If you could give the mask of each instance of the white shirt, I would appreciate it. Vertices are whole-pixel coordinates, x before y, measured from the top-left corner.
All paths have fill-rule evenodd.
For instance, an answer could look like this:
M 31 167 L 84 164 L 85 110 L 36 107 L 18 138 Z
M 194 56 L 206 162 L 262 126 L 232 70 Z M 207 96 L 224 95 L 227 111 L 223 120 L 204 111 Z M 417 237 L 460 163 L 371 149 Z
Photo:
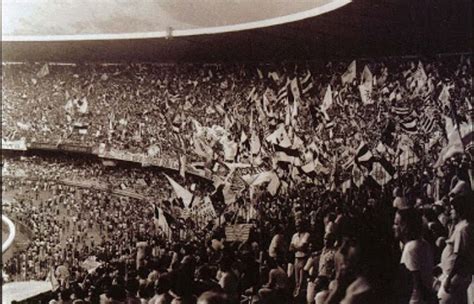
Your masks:
M 421 277 L 422 283 L 427 289 L 431 289 L 433 285 L 433 277 L 432 273 L 434 265 L 433 259 L 433 255 L 432 250 L 428 242 L 422 239 L 408 241 L 404 246 L 401 258 L 400 263 L 405 265 L 405 266 L 410 272 L 419 271 Z M 413 289 L 411 297 L 410 303 L 418 303 L 422 299 L 421 290 Z
M 294 234 L 292 238 L 291 243 L 296 250 L 299 248 L 300 248 L 309 242 L 309 240 L 310 234 L 306 232 L 300 233 L 298 233 L 298 232 Z M 297 258 L 301 258 L 306 257 L 306 252 L 302 251 L 296 251 L 295 253 L 295 257 Z

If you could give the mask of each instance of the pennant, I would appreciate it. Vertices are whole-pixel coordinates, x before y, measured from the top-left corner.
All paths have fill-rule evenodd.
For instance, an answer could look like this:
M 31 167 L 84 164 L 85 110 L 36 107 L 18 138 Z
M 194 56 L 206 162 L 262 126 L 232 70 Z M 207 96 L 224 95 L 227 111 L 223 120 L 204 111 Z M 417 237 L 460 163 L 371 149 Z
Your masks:
M 325 93 L 321 108 L 324 112 L 325 111 L 331 107 L 333 103 L 332 92 L 331 87 L 329 84 Z
M 356 77 L 356 62 L 357 61 L 353 60 L 347 69 L 341 77 L 341 81 L 344 86 L 347 83 L 352 83 Z
M 190 208 L 189 207 L 192 202 L 193 198 L 193 194 L 189 191 L 180 185 L 174 180 L 168 176 L 169 175 L 164 174 L 166 178 L 167 178 L 173 189 L 177 197 L 181 198 L 186 208 Z
M 48 63 L 45 63 L 41 68 L 36 75 L 38 78 L 42 78 L 50 74 L 49 67 Z
M 358 86 L 358 87 L 363 105 L 373 104 L 374 102 L 371 95 L 372 95 L 372 83 L 366 82 L 362 84 Z

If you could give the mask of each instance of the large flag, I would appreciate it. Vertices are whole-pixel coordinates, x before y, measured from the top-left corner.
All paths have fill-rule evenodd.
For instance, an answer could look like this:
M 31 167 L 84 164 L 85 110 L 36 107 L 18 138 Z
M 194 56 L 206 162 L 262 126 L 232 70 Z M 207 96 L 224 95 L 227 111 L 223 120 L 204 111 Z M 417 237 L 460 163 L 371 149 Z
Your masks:
M 189 208 L 193 200 L 193 194 L 185 188 L 180 185 L 174 180 L 167 175 L 165 173 L 165 177 L 167 178 L 171 185 L 177 197 L 181 198 L 186 208 Z
M 354 59 L 348 67 L 346 71 L 341 77 L 341 81 L 343 85 L 347 83 L 352 83 L 355 78 L 356 78 L 356 62 Z
M 331 87 L 329 84 L 325 93 L 321 108 L 324 112 L 325 111 L 331 107 L 333 103 L 332 92 Z
M 37 76 L 38 78 L 42 78 L 50 74 L 48 63 L 45 63 L 39 71 L 38 70 Z

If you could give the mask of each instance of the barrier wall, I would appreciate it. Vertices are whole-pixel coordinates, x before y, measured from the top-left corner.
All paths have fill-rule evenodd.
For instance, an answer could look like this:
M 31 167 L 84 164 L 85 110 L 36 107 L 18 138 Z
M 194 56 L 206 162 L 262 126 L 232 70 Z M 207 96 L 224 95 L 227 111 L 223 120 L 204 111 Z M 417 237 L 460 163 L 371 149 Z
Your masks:
M 144 153 L 134 153 L 127 151 L 118 150 L 113 148 L 106 149 L 103 144 L 99 146 L 84 145 L 68 143 L 62 144 L 56 144 L 41 142 L 26 142 L 26 140 L 6 141 L 2 139 L 2 151 L 21 152 L 40 152 L 73 153 L 98 158 L 102 160 L 111 160 L 121 162 L 135 163 L 137 165 L 145 167 L 152 167 L 161 168 L 174 171 L 180 171 L 180 167 L 181 165 L 179 159 L 171 159 L 168 157 L 152 157 Z M 212 182 L 212 178 L 208 173 L 203 170 L 199 170 L 195 169 L 192 163 L 184 165 L 186 174 L 190 174 L 207 180 Z
M 16 232 L 16 228 L 12 221 L 6 216 L 2 214 L 2 222 L 6 224 L 8 226 L 9 234 L 8 238 L 7 239 L 3 244 L 2 242 L 2 253 L 3 253 L 10 248 L 15 238 Z

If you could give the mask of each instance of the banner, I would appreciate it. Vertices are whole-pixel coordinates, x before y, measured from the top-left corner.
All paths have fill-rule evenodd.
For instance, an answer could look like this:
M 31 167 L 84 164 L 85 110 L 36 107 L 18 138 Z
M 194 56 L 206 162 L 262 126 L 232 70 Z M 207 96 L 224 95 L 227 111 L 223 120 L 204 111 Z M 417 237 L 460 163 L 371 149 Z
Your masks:
M 29 149 L 46 150 L 50 151 L 55 150 L 58 148 L 56 144 L 49 143 L 33 142 L 34 143 L 29 143 L 28 146 Z
M 139 153 L 133 153 L 112 148 L 108 151 L 104 151 L 100 156 L 104 158 L 106 158 L 125 161 L 132 162 L 141 163 L 143 162 L 145 157 L 143 154 Z
M 14 141 L 10 141 L 2 139 L 2 150 L 8 150 L 25 151 L 27 150 L 26 141 L 25 139 L 16 140 Z
M 238 224 L 236 225 L 227 226 L 226 225 L 225 230 L 226 241 L 233 242 L 235 241 L 240 242 L 246 242 L 249 238 L 252 225 L 253 224 Z
M 62 144 L 58 145 L 59 150 L 65 151 L 68 152 L 82 153 L 87 154 L 92 154 L 92 147 L 90 146 L 86 146 L 71 144 Z
M 203 202 L 199 204 L 194 204 L 191 208 L 191 213 L 199 218 L 198 222 L 205 223 L 206 223 L 217 218 L 217 214 L 211 201 L 209 197 L 205 197 Z

